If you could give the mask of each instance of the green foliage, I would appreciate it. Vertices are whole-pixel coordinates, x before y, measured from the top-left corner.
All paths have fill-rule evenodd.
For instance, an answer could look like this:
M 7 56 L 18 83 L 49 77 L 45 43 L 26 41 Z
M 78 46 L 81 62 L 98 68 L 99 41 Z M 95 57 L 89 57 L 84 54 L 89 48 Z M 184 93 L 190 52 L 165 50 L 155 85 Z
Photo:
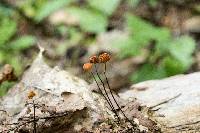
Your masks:
M 36 41 L 35 37 L 29 35 L 25 35 L 25 36 L 20 37 L 15 40 L 10 42 L 9 47 L 10 49 L 20 51 L 20 50 L 24 50 L 34 45 L 35 41 Z
M 0 45 L 2 45 L 12 37 L 15 33 L 17 29 L 16 26 L 16 22 L 11 20 L 12 19 L 10 19 L 6 17 L 4 18 L 0 21 Z
M 163 28 L 155 27 L 149 23 L 136 16 L 130 15 L 128 15 L 126 16 L 127 20 L 127 26 L 128 30 L 132 33 L 135 39 L 136 41 L 137 39 L 137 43 L 140 43 L 142 45 L 147 45 L 150 40 L 154 40 L 160 42 L 167 41 L 170 37 L 170 32 L 167 28 Z
M 13 13 L 13 9 L 7 8 L 9 7 L 2 6 L 1 2 L 0 5 L 0 17 L 2 15 L 7 16 L 11 15 Z
M 116 9 L 120 2 L 120 0 L 100 0 L 102 1 L 96 0 L 87 0 L 87 4 L 89 4 L 82 7 L 78 7 L 72 6 L 67 7 L 66 11 L 71 15 L 75 17 L 78 21 L 79 25 L 82 30 L 86 32 L 97 33 L 101 33 L 106 31 L 106 28 L 108 24 L 108 18 Z
M 164 69 L 166 73 L 165 77 L 166 76 L 170 76 L 181 73 L 185 72 L 187 69 L 181 62 L 177 60 L 172 57 L 168 56 L 167 56 L 162 60 L 162 64 L 161 64 Z
M 14 66 L 15 69 L 18 75 L 21 72 L 22 68 L 22 64 L 20 60 L 20 56 L 19 56 L 21 51 L 26 49 L 35 44 L 35 38 L 32 36 L 27 36 L 29 35 L 24 36 L 16 37 L 17 28 L 17 24 L 16 21 L 12 20 L 9 16 L 1 15 L 0 17 L 2 18 L 0 21 L 0 64 L 3 64 L 8 63 Z
M 182 36 L 172 41 L 170 45 L 169 43 L 169 51 L 171 55 L 172 56 L 177 60 L 181 62 L 181 63 L 187 70 L 192 63 L 194 61 L 192 60 L 192 56 L 191 56 L 195 49 L 195 42 L 191 37 L 187 36 Z
M 140 0 L 128 0 L 129 5 L 133 6 L 134 7 L 138 6 L 139 3 L 144 1 Z M 158 1 L 159 0 L 146 0 L 146 3 L 152 7 L 155 7 L 157 5 Z
M 22 1 L 20 5 L 19 3 L 19 6 L 25 15 L 29 17 L 30 18 L 34 18 L 41 9 L 47 2 L 47 0 L 25 0 L 27 1 Z
M 169 29 L 155 26 L 139 17 L 129 14 L 125 16 L 126 24 L 125 26 L 129 34 L 125 37 L 120 38 L 120 37 L 112 42 L 114 47 L 118 47 L 121 51 L 119 57 L 121 58 L 125 58 L 133 56 L 140 56 L 144 54 L 143 51 L 148 49 L 148 56 L 146 60 L 136 72 L 132 75 L 130 79 L 135 82 L 156 78 L 160 78 L 177 74 L 186 72 L 191 66 L 193 62 L 193 58 L 192 55 L 195 49 L 195 41 L 190 37 L 185 35 L 174 38 L 171 34 Z M 20 2 L 19 6 L 21 11 L 33 21 L 37 23 L 42 21 L 57 10 L 63 8 L 69 16 L 73 17 L 78 21 L 73 24 L 75 25 L 71 26 L 60 24 L 56 28 L 60 35 L 68 37 L 68 40 L 65 41 L 63 45 L 58 44 L 56 51 L 59 55 L 63 55 L 66 51 L 67 47 L 76 44 L 82 43 L 86 44 L 90 41 L 95 40 L 95 36 L 88 36 L 84 33 L 89 33 L 89 35 L 98 34 L 105 32 L 109 23 L 109 20 L 119 5 L 122 0 L 87 0 L 84 2 L 69 0 L 28 0 Z M 21 62 L 20 53 L 35 44 L 36 39 L 32 36 L 27 35 L 23 36 L 16 36 L 17 28 L 17 21 L 10 18 L 10 14 L 14 11 L 0 5 L 0 64 L 5 63 L 9 63 L 13 65 L 18 72 L 21 71 L 22 66 Z M 131 5 L 136 6 L 141 3 L 141 0 L 126 0 Z M 153 7 L 157 5 L 158 0 L 147 0 L 146 3 Z
M 174 75 L 179 73 L 183 73 L 189 69 L 193 62 L 193 58 L 192 55 L 195 49 L 195 42 L 191 37 L 187 36 L 180 36 L 180 37 L 173 39 L 175 38 L 171 38 L 169 41 L 158 44 L 157 43 L 156 53 L 159 54 L 160 58 L 162 56 L 164 56 L 162 63 L 163 67 L 166 69 L 167 75 L 168 76 Z
M 157 79 L 161 78 L 166 77 L 166 73 L 164 68 L 161 66 L 154 67 L 156 66 L 152 64 L 145 64 L 139 69 L 141 70 L 137 71 L 130 77 L 131 81 L 136 82 L 137 82 L 153 79 Z
M 81 4 L 81 7 L 75 5 L 79 2 L 78 1 L 66 0 L 49 0 L 51 1 L 45 0 L 28 0 L 21 3 L 21 8 L 25 13 L 25 14 L 34 20 L 34 21 L 39 22 L 43 21 L 43 20 L 57 10 L 61 8 L 66 8 L 66 12 L 73 16 L 74 17 L 78 20 L 78 24 L 83 31 L 85 32 L 98 33 L 96 34 L 101 33 L 105 31 L 108 24 L 108 17 L 115 11 L 121 0 L 87 0 L 86 4 Z
M 158 1 L 159 0 L 149 0 L 148 2 L 150 6 L 155 7 L 157 5 Z
M 83 31 L 94 33 L 100 33 L 105 32 L 106 28 L 108 24 L 108 18 L 115 10 L 119 4 L 120 2 L 120 0 L 100 0 L 102 1 L 96 0 L 87 0 L 88 3 L 89 4 L 84 7 L 68 7 L 67 10 L 70 14 L 74 16 L 78 19 L 79 23 L 80 26 Z
M 149 45 L 152 40 L 157 41 L 158 44 L 160 44 L 169 40 L 170 40 L 170 32 L 167 28 L 163 28 L 155 27 L 149 23 L 148 23 L 145 21 L 136 16 L 128 15 L 126 16 L 127 20 L 127 28 L 130 33 L 130 35 L 128 39 L 126 39 L 124 43 L 118 44 L 118 48 L 119 46 L 122 52 L 123 51 L 120 55 L 120 58 L 123 58 L 138 55 L 141 53 L 142 48 L 143 48 L 148 45 Z
M 44 4 L 42 5 L 44 6 L 41 6 L 37 13 L 35 17 L 35 20 L 39 22 L 40 21 L 47 17 L 48 16 L 52 13 L 61 8 L 62 7 L 66 6 L 67 5 L 72 1 L 70 0 L 51 0 L 53 1 L 48 1 Z
M 139 4 L 140 0 L 127 0 L 129 5 L 132 7 L 135 7 Z
M 141 53 L 141 49 L 143 46 L 138 44 L 138 42 L 137 42 L 138 40 L 134 40 L 134 39 L 130 37 L 130 38 L 124 40 L 120 40 L 118 44 L 117 42 L 115 45 L 116 48 L 117 46 L 120 50 L 121 51 L 119 55 L 117 56 L 121 59 L 133 56 L 139 55 Z
M 68 8 L 67 10 L 69 13 L 77 18 L 80 24 L 80 26 L 84 31 L 97 33 L 104 32 L 106 28 L 108 21 L 107 23 L 107 19 L 106 16 L 105 16 L 99 12 L 91 9 L 89 11 L 89 9 L 73 8 Z
M 7 81 L 3 82 L 0 86 L 0 97 L 4 95 L 5 95 L 8 90 L 9 89 L 16 83 L 14 82 L 8 82 Z
M 120 2 L 120 0 L 87 0 L 90 6 L 106 14 L 107 15 L 111 15 L 115 10 L 119 4 Z
M 124 40 L 122 44 L 117 46 L 121 49 L 120 56 L 120 58 L 124 58 L 137 55 L 141 55 L 143 49 L 147 48 L 150 44 L 154 44 L 152 50 L 148 52 L 150 53 L 147 59 L 146 58 L 146 63 L 135 73 L 131 76 L 131 80 L 135 82 L 137 82 L 149 79 L 158 78 L 169 76 L 181 73 L 183 73 L 189 69 L 193 62 L 192 52 L 193 53 L 195 49 L 195 42 L 191 37 L 184 35 L 186 36 L 182 36 L 175 38 L 174 39 L 167 28 L 162 28 L 154 26 L 148 22 L 136 16 L 131 15 L 127 15 L 127 28 L 130 34 L 128 38 L 129 39 Z M 153 41 L 154 43 L 151 42 Z
M 33 19 L 34 21 L 39 22 L 43 20 L 57 10 L 71 3 L 73 1 L 71 0 L 27 0 L 22 2 L 21 1 L 20 7 L 25 14 L 29 17 Z

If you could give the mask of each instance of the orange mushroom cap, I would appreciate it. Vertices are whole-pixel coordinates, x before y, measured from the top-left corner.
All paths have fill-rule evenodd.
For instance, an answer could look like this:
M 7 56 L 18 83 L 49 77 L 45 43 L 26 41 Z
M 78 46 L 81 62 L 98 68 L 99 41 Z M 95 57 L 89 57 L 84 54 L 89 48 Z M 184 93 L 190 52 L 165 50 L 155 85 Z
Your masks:
M 83 66 L 83 70 L 86 71 L 90 71 L 92 68 L 93 64 L 91 63 L 85 63 Z
M 98 57 L 94 55 L 95 56 L 90 57 L 89 61 L 90 59 L 90 63 L 95 63 L 93 64 L 99 63 L 99 61 Z
M 109 61 L 111 57 L 108 53 L 104 53 L 100 55 L 99 56 L 99 62 L 101 63 L 105 63 Z

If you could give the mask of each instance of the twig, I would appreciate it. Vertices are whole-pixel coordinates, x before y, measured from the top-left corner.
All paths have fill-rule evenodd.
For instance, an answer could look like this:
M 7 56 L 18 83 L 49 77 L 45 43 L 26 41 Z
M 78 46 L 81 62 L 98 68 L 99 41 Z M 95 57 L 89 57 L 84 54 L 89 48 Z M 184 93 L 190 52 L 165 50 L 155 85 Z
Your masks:
M 18 129 L 22 126 L 26 125 L 27 124 L 36 122 L 42 119 L 47 119 L 47 120 L 56 118 L 63 117 L 69 114 L 67 111 L 66 113 L 54 115 L 53 116 L 39 117 L 26 122 L 19 124 L 21 123 L 4 124 L 7 125 L 16 125 L 16 127 L 6 130 L 5 130 L 1 132 L 0 133 L 10 133 L 8 132 L 13 131 Z
M 181 93 L 171 98 L 164 101 L 153 106 L 149 107 L 149 109 L 152 109 L 160 105 L 167 103 L 172 100 L 177 98 L 182 95 L 181 94 Z

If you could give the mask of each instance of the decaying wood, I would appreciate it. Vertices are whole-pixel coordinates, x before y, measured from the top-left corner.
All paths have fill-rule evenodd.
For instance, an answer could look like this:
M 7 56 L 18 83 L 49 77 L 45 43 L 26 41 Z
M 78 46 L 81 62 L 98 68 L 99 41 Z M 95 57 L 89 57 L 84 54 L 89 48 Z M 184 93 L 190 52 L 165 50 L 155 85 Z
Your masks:
M 42 58 L 43 49 L 34 61 L 31 66 L 24 74 L 21 81 L 9 90 L 8 94 L 1 99 L 0 106 L 0 132 L 6 133 L 11 131 L 20 132 L 40 132 L 44 133 L 75 132 L 96 132 L 100 131 L 105 133 L 102 124 L 106 126 L 110 132 L 131 132 L 133 131 L 137 133 L 147 131 L 152 131 L 152 127 L 148 126 L 155 122 L 149 120 L 150 124 L 145 124 L 144 122 L 138 123 L 138 121 L 145 120 L 145 115 L 143 114 L 136 108 L 127 107 L 127 106 L 132 106 L 139 103 L 136 103 L 133 99 L 132 104 L 125 104 L 129 101 L 122 100 L 115 95 L 120 107 L 128 113 L 125 109 L 129 108 L 132 113 L 129 114 L 129 118 L 133 120 L 134 123 L 137 123 L 133 129 L 130 125 L 130 122 L 127 122 L 122 114 L 118 113 L 122 119 L 122 122 L 117 124 L 114 117 L 114 113 L 109 109 L 107 104 L 102 95 L 97 92 L 93 92 L 89 85 L 83 80 L 79 78 L 74 76 L 67 72 L 58 68 L 59 67 L 51 68 L 45 63 Z M 34 95 L 29 96 L 30 92 L 34 92 Z M 118 110 L 119 106 L 114 105 Z
M 156 121 L 161 127 L 163 132 L 182 132 L 184 131 L 188 133 L 193 132 L 200 132 L 200 72 L 195 73 L 186 75 L 180 75 L 160 80 L 153 80 L 140 83 L 134 85 L 128 90 L 120 93 L 120 97 L 124 99 L 135 98 L 143 105 L 147 106 L 151 110 L 155 111 L 149 111 L 149 116 Z
M 30 118 L 30 124 L 32 120 L 31 117 L 32 113 L 27 113 L 30 108 L 29 106 L 25 106 L 28 100 L 28 93 L 33 90 L 36 94 L 35 98 L 35 102 L 39 105 L 44 105 L 47 109 L 49 111 L 44 113 L 44 108 L 36 108 L 36 116 L 38 131 L 47 132 L 55 132 L 60 126 L 66 125 L 59 130 L 66 130 L 72 131 L 79 130 L 83 127 L 90 129 L 97 120 L 105 117 L 109 118 L 110 116 L 112 119 L 112 115 L 107 115 L 112 112 L 108 108 L 104 108 L 104 101 L 99 94 L 93 93 L 90 91 L 89 86 L 85 81 L 76 77 L 65 71 L 61 70 L 57 67 L 51 68 L 42 60 L 42 51 L 35 60 L 32 65 L 25 73 L 22 78 L 22 80 L 11 89 L 9 91 L 7 95 L 1 99 L 0 106 L 0 116 L 0 123 L 4 122 L 4 126 L 0 126 L 0 131 L 6 131 L 11 128 L 14 128 L 20 124 L 22 124 L 21 130 L 25 130 L 32 131 L 32 126 L 24 126 L 20 120 L 25 117 Z M 56 118 L 56 120 L 42 119 L 43 118 L 48 118 L 65 113 L 69 115 L 60 118 Z M 31 108 L 31 112 L 33 111 Z M 11 124 L 16 123 L 18 124 Z
M 200 128 L 200 96 L 200 91 L 199 87 L 200 79 L 200 73 L 196 73 L 177 76 L 160 80 L 155 80 L 143 82 L 132 86 L 129 90 L 119 93 L 119 97 L 115 96 L 120 106 L 129 119 L 133 120 L 137 125 L 134 129 L 130 129 L 130 125 L 127 121 L 121 122 L 119 126 L 115 121 L 113 112 L 108 107 L 103 97 L 97 92 L 92 90 L 90 85 L 89 85 L 83 80 L 78 78 L 63 70 L 61 70 L 57 67 L 51 68 L 43 61 L 41 52 L 30 67 L 23 76 L 21 81 L 9 90 L 8 94 L 1 99 L 0 106 L 0 132 L 12 131 L 16 131 L 20 132 L 25 131 L 32 132 L 34 123 L 36 122 L 37 132 L 49 133 L 52 132 L 88 132 L 86 131 L 95 132 L 104 132 L 102 128 L 105 128 L 106 132 L 140 132 L 144 131 L 153 132 L 159 132 L 161 127 L 162 132 L 198 132 Z M 33 90 L 36 94 L 34 100 L 36 105 L 34 116 L 33 115 L 33 107 L 26 103 L 31 101 L 28 98 L 28 93 Z M 115 104 L 114 106 L 117 110 L 119 109 Z M 121 118 L 123 118 L 123 114 L 119 114 Z

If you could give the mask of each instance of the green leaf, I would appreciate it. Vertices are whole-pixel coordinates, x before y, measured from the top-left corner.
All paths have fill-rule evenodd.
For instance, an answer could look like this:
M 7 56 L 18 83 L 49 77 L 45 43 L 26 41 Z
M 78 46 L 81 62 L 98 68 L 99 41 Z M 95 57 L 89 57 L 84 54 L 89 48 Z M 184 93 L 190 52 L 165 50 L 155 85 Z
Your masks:
M 23 36 L 15 40 L 9 44 L 10 48 L 14 50 L 23 50 L 28 48 L 35 44 L 36 40 L 33 36 L 31 36 L 25 35 L 27 36 Z
M 192 54 L 194 52 L 195 48 L 195 42 L 191 37 L 187 36 L 182 36 L 178 38 L 174 39 L 170 34 L 170 30 L 166 28 L 162 28 L 154 26 L 150 23 L 136 16 L 131 15 L 127 15 L 127 28 L 130 33 L 129 39 L 133 43 L 126 43 L 121 49 L 120 55 L 121 54 L 127 56 L 133 56 L 135 51 L 133 50 L 140 51 L 140 49 L 145 48 L 153 39 L 155 42 L 155 51 L 151 52 L 149 56 L 148 61 L 152 64 L 147 64 L 143 65 L 141 69 L 139 69 L 132 77 L 131 75 L 131 80 L 137 82 L 146 80 L 151 79 L 174 75 L 177 74 L 182 73 L 188 70 L 192 64 L 193 63 L 193 59 Z M 153 63 L 157 61 L 161 62 L 157 65 L 153 65 Z M 136 45 L 140 48 L 138 50 L 137 47 L 132 47 Z
M 146 40 L 143 42 L 149 41 L 151 38 L 151 34 L 152 36 L 151 32 L 152 34 L 155 30 L 151 24 L 147 22 L 136 16 L 128 14 L 126 17 L 127 23 L 127 27 L 130 32 L 133 33 L 133 38 L 134 36 L 137 40 L 137 38 L 141 40 Z
M 194 52 L 196 44 L 194 40 L 191 37 L 187 36 L 183 36 L 181 37 L 180 37 L 171 42 L 171 44 L 169 46 L 169 51 L 172 56 L 179 61 L 186 67 L 188 67 L 192 64 L 193 60 L 192 57 L 192 53 Z
M 158 4 L 158 0 L 149 0 L 148 2 L 150 6 L 154 7 Z
M 47 3 L 43 5 L 37 13 L 35 17 L 35 20 L 38 22 L 42 21 L 43 19 L 47 17 L 52 13 L 61 8 L 69 4 L 70 4 L 71 0 L 51 0 L 53 1 L 48 1 Z
M 4 52 L 0 50 L 0 64 L 2 64 L 5 58 Z
M 133 33 L 133 38 L 134 38 L 139 41 L 136 42 L 143 44 L 143 45 L 148 44 L 149 41 L 154 40 L 160 43 L 161 42 L 168 41 L 171 37 L 169 29 L 165 28 L 156 27 L 154 26 L 150 23 L 136 16 L 128 14 L 126 18 L 127 18 L 127 27 L 130 32 Z
M 188 68 L 189 67 L 185 67 L 184 64 L 183 64 L 179 61 L 169 56 L 166 56 L 162 61 L 162 66 L 165 70 L 167 74 L 167 76 L 170 76 L 178 74 L 185 72 Z
M 108 23 L 107 21 L 107 17 L 104 15 L 94 10 L 85 9 L 77 8 L 73 7 L 75 8 L 69 8 L 68 7 L 67 12 L 73 15 L 78 19 L 80 26 L 84 31 L 89 32 L 100 33 L 105 31 Z
M 17 26 L 16 22 L 8 18 L 5 18 L 1 20 L 0 23 L 0 45 L 2 45 L 6 43 L 15 33 L 17 29 L 16 26 Z
M 3 82 L 0 86 L 0 97 L 6 94 L 6 92 L 16 83 L 14 82 L 10 82 L 7 81 Z
M 104 13 L 108 15 L 111 15 L 115 10 L 119 4 L 120 2 L 120 0 L 87 0 L 90 6 L 98 10 L 99 10 Z
M 157 43 L 163 43 L 167 42 L 172 39 L 172 37 L 169 29 L 166 28 L 154 27 L 155 29 L 151 34 L 152 40 L 153 38 L 156 42 L 157 40 Z
M 170 31 L 166 28 L 162 28 L 156 27 L 149 23 L 150 22 L 145 21 L 140 18 L 136 16 L 130 15 L 128 13 L 127 18 L 127 27 L 131 34 L 130 33 L 129 38 L 121 47 L 121 52 L 120 52 L 123 58 L 140 54 L 140 50 L 143 48 L 144 48 L 153 40 L 155 40 L 157 44 L 163 44 L 159 46 L 162 46 L 171 39 Z
M 17 76 L 21 73 L 22 73 L 24 63 L 23 65 L 22 61 L 23 62 L 20 56 L 15 56 L 18 55 L 19 55 L 19 53 L 17 54 L 13 55 L 15 54 L 10 55 L 12 54 L 7 55 L 7 59 L 10 58 L 8 59 L 10 60 L 6 60 L 6 63 L 10 64 L 14 67 L 15 73 Z
M 146 64 L 144 65 L 137 71 L 133 74 L 132 73 L 131 80 L 133 82 L 139 82 L 152 79 L 159 79 L 167 76 L 164 69 L 163 68 L 163 67 L 158 66 L 151 64 Z
M 152 25 L 150 23 L 146 22 L 142 19 L 134 15 L 130 14 L 126 14 L 126 18 L 127 28 L 131 31 L 133 31 L 137 33 L 141 31 L 146 30 L 152 28 Z
M 124 40 L 115 40 L 119 42 L 117 43 L 115 43 L 114 46 L 119 48 L 120 50 L 120 54 L 117 56 L 122 59 L 125 58 L 138 55 L 141 53 L 142 45 L 138 45 L 137 41 L 131 38 Z
M 165 41 L 167 42 L 157 43 L 155 46 L 155 54 L 161 56 L 170 54 L 169 53 L 169 41 Z M 170 41 L 171 41 L 171 40 L 170 39 Z

